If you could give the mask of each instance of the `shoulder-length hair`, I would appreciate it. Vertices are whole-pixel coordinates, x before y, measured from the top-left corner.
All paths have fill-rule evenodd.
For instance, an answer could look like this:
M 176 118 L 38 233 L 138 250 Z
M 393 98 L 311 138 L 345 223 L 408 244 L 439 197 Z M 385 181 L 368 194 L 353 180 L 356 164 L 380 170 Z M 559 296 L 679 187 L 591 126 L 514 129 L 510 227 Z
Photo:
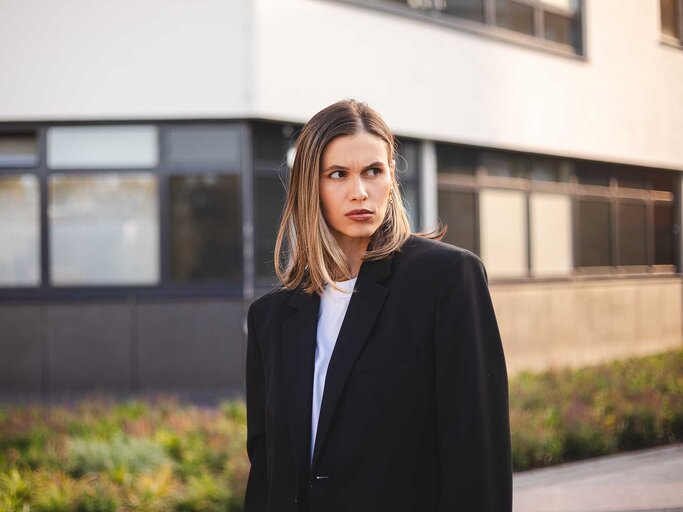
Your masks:
M 323 153 L 327 145 L 337 137 L 366 131 L 382 139 L 387 145 L 389 165 L 396 159 L 396 140 L 387 125 L 378 113 L 363 102 L 348 99 L 334 103 L 314 115 L 301 130 L 295 144 L 295 157 L 290 172 L 286 199 L 277 236 L 274 254 L 275 271 L 284 288 L 293 289 L 300 287 L 307 294 L 315 292 L 322 295 L 325 284 L 336 287 L 333 282 L 352 278 L 348 260 L 336 241 L 322 214 L 319 191 L 319 177 Z M 382 259 L 399 250 L 411 234 L 410 222 L 400 194 L 398 179 L 394 176 L 387 212 L 381 225 L 373 234 L 363 257 L 363 261 Z M 413 234 L 427 238 L 441 239 L 447 230 L 446 226 L 435 231 Z

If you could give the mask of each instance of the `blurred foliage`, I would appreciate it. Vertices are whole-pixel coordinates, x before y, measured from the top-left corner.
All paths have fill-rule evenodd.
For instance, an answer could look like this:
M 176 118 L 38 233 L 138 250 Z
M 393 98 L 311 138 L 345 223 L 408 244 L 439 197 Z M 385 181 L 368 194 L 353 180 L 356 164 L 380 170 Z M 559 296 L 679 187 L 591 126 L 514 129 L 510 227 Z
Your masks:
M 213 408 L 182 404 L 172 397 L 121 402 L 102 397 L 85 399 L 73 405 L 0 405 L 0 511 L 103 512 L 128 511 L 241 512 L 249 467 L 246 451 L 246 409 L 242 401 L 226 401 Z M 524 373 L 510 381 L 510 409 L 514 468 L 518 470 L 683 440 L 683 351 L 676 351 L 576 370 L 563 369 L 539 374 Z
M 246 451 L 246 409 L 242 401 L 223 402 L 217 407 L 204 407 L 179 403 L 175 397 L 160 397 L 151 401 L 136 400 L 121 402 L 102 396 L 86 399 L 70 405 L 0 405 L 0 511 L 103 512 L 130 511 L 241 512 L 249 467 Z
M 510 415 L 513 450 L 513 467 L 519 470 L 629 450 L 683 441 L 683 351 L 679 350 L 651 356 L 617 361 L 607 364 L 575 370 L 568 369 L 554 370 L 538 374 L 523 373 L 510 381 Z

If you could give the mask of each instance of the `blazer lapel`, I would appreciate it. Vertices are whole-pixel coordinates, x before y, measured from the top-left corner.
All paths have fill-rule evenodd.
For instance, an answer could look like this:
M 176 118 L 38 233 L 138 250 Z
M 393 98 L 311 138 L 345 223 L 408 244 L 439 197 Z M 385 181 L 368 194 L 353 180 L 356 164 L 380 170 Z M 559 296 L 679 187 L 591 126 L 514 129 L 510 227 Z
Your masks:
M 351 298 L 337 339 L 327 372 L 317 431 L 312 464 L 315 467 L 334 415 L 335 410 L 351 370 L 368 337 L 387 295 L 387 288 L 379 282 L 390 276 L 392 256 L 381 260 L 364 261 L 361 265 L 354 293 Z M 307 295 L 297 288 L 287 303 L 299 310 L 284 321 L 282 328 L 283 342 L 283 359 L 289 423 L 298 468 L 310 462 L 305 455 L 310 455 L 311 415 L 314 365 L 320 298 L 317 294 Z

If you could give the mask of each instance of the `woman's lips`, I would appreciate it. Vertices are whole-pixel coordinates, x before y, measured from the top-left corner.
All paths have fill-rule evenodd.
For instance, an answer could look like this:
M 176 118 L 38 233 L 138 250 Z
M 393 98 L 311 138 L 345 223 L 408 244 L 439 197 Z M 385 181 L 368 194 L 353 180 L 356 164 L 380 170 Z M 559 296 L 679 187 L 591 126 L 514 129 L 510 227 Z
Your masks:
M 351 219 L 354 220 L 359 221 L 363 221 L 368 220 L 374 216 L 374 213 L 370 212 L 369 212 L 364 213 L 348 214 L 346 216 Z

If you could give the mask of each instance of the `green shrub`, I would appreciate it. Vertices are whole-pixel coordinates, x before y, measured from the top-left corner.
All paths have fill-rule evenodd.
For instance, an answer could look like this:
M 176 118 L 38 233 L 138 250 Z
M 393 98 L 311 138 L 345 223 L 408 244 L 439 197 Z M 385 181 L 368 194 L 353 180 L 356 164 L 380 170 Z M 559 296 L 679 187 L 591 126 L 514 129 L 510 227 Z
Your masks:
M 117 469 L 122 469 L 134 475 L 145 472 L 152 471 L 161 465 L 170 461 L 162 446 L 152 440 L 141 438 L 128 438 L 120 435 L 110 440 L 69 439 L 67 443 L 68 457 L 66 466 L 69 473 L 73 476 L 78 477 L 93 472 L 113 471 Z
M 513 446 L 513 466 L 517 470 L 651 446 L 683 440 L 683 351 L 679 350 L 647 357 L 627 359 L 589 368 L 555 370 L 537 374 L 525 372 L 510 380 L 510 415 Z

